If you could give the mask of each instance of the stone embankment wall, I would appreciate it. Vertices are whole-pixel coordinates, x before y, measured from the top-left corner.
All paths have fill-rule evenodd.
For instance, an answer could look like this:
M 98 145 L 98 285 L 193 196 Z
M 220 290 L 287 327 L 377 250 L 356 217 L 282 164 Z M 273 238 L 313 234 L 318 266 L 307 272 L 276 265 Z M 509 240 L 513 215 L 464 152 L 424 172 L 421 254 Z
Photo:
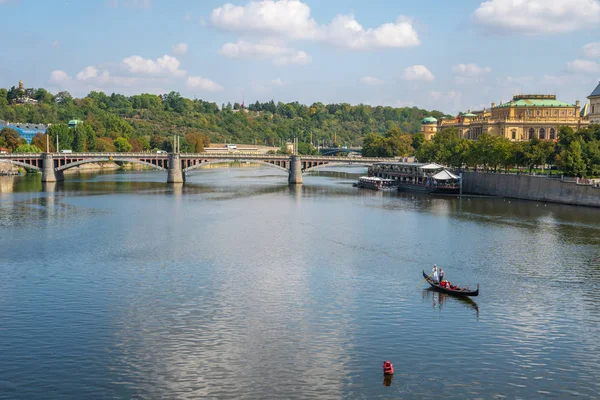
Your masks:
M 463 194 L 469 194 L 486 195 L 540 201 L 596 207 L 600 207 L 600 188 L 587 185 L 581 185 L 574 182 L 568 182 L 557 179 L 551 179 L 541 176 L 522 175 L 469 172 L 463 172 Z

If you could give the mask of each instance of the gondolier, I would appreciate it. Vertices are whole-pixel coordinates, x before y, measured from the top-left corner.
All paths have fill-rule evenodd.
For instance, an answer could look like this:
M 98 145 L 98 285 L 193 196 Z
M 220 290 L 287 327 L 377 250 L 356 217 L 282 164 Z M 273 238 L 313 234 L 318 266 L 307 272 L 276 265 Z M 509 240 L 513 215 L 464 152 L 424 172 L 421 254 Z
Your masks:
M 435 283 L 439 283 L 440 281 L 439 272 L 436 264 L 434 264 L 434 266 L 432 270 L 432 274 L 431 276 L 433 280 Z

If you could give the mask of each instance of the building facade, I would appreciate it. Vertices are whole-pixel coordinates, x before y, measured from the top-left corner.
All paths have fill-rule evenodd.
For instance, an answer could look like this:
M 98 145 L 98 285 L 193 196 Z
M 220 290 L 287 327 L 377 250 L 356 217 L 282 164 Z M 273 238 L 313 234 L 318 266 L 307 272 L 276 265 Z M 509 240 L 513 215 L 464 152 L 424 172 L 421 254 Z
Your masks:
M 436 118 L 432 117 L 427 117 L 422 120 L 421 127 L 421 131 L 424 135 L 426 140 L 431 140 L 437 131 L 437 127 L 438 121 Z
M 588 118 L 590 122 L 596 124 L 600 124 L 600 81 L 598 85 L 588 98 L 590 101 Z
M 536 138 L 543 140 L 556 140 L 558 136 L 558 130 L 560 126 L 569 126 L 576 130 L 589 125 L 589 120 L 580 114 L 580 101 L 572 104 L 557 100 L 555 95 L 516 95 L 511 101 L 497 105 L 491 102 L 491 108 L 460 115 L 452 119 L 443 118 L 437 121 L 435 128 L 436 132 L 448 127 L 456 127 L 459 131 L 462 138 L 476 140 L 484 133 L 505 137 L 512 141 L 524 141 Z M 430 140 L 434 133 L 425 138 Z M 599 90 L 598 100 L 600 104 L 600 88 Z M 421 125 L 425 125 L 426 118 Z M 600 108 L 599 104 L 596 109 Z
M 22 123 L 18 123 L 8 122 L 0 120 L 0 131 L 4 128 L 10 128 L 16 130 L 22 138 L 26 139 L 27 143 L 30 144 L 32 140 L 38 132 L 45 134 L 47 130 L 49 125 L 38 124 Z

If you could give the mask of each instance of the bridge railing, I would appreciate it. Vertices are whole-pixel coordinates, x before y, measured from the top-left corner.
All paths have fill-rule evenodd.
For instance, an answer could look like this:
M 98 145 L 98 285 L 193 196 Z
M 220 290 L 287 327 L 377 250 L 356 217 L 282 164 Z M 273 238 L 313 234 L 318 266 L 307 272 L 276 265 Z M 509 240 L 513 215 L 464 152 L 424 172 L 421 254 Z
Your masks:
M 253 152 L 246 153 L 242 152 L 228 153 L 209 153 L 179 153 L 180 159 L 195 159 L 199 158 L 210 159 L 237 159 L 282 160 L 289 160 L 291 155 L 263 154 L 257 154 Z M 131 153 L 111 152 L 104 153 L 96 152 L 79 152 L 77 153 L 50 153 L 52 157 L 57 158 L 117 158 L 121 159 L 134 158 L 168 158 L 170 153 L 162 153 L 140 152 Z M 357 158 L 326 156 L 322 155 L 318 156 L 307 156 L 299 156 L 302 161 L 320 161 L 356 163 L 390 162 L 397 161 L 393 158 L 385 158 L 365 157 Z M 0 154 L 0 158 L 6 159 L 21 158 L 42 158 L 43 153 L 23 153 L 13 154 Z

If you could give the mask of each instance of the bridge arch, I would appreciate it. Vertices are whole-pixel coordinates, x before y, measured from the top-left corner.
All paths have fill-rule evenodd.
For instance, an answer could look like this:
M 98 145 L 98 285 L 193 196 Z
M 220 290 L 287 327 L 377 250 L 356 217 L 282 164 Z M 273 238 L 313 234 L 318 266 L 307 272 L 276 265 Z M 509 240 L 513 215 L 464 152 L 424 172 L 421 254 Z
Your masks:
M 359 166 L 368 167 L 372 165 L 374 163 L 362 162 L 354 162 L 350 161 L 346 162 L 342 161 L 341 162 L 335 161 L 337 162 L 333 162 L 316 165 L 302 170 L 303 173 L 308 172 L 310 172 L 319 169 L 332 166 L 339 166 L 346 165 Z
M 18 161 L 16 161 L 9 159 L 0 159 L 0 163 L 1 162 L 14 165 L 19 166 L 37 171 L 42 171 L 42 168 L 37 166 Z
M 121 157 L 116 157 L 106 157 L 85 159 L 69 163 L 61 166 L 55 169 L 57 171 L 62 171 L 82 165 L 91 163 L 108 162 L 128 162 L 132 163 L 139 164 L 150 167 L 157 170 L 166 171 L 167 169 L 151 163 L 133 158 Z
M 289 173 L 288 169 L 275 164 L 270 163 L 265 161 L 253 159 L 238 159 L 234 160 L 226 159 L 222 159 L 220 160 L 215 160 L 199 163 L 183 169 L 184 172 L 186 172 L 204 167 L 204 166 L 218 164 L 228 163 L 235 162 L 249 162 L 255 164 L 259 164 L 278 169 Z

